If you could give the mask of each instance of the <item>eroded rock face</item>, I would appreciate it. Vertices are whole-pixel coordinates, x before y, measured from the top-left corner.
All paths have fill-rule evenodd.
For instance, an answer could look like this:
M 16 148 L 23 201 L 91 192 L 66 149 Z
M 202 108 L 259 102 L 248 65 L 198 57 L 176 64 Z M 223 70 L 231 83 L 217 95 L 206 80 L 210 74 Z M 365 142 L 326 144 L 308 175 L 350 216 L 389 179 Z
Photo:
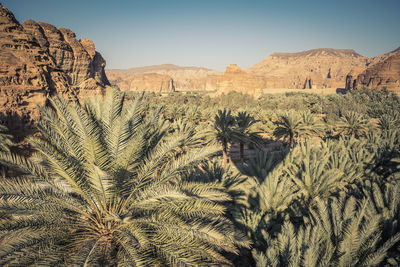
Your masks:
M 346 84 L 346 89 L 350 90 L 353 89 L 367 88 L 374 89 L 380 89 L 387 88 L 388 90 L 400 93 L 400 48 L 386 54 L 380 55 L 374 58 L 364 66 L 365 67 L 357 72 L 352 72 L 347 75 Z
M 198 67 L 183 67 L 171 64 L 164 64 L 162 65 L 158 65 L 134 68 L 129 69 L 125 70 L 107 70 L 106 73 L 110 80 L 111 84 L 118 86 L 117 80 L 120 81 L 124 79 L 130 79 L 130 76 L 134 75 L 143 74 L 155 73 L 170 76 L 173 80 L 175 89 L 179 91 L 211 90 L 216 90 L 216 81 L 215 77 L 222 74 L 219 72 L 204 68 Z
M 322 48 L 323 49 L 316 49 L 295 53 L 275 53 L 246 70 L 249 74 L 265 78 L 265 88 L 289 88 L 298 89 L 321 88 L 344 88 L 346 81 L 346 76 L 351 70 L 365 66 L 368 58 L 357 54 L 354 50 Z
M 49 54 L 55 65 L 59 69 L 66 75 L 68 81 L 68 85 L 78 93 L 83 96 L 99 93 L 105 86 L 110 85 L 105 74 L 104 68 L 106 64 L 105 61 L 99 53 L 95 51 L 95 47 L 92 41 L 88 39 L 77 40 L 75 34 L 71 30 L 63 28 L 58 29 L 52 25 L 42 22 L 36 22 L 29 20 L 23 24 L 24 29 L 37 37 L 42 48 Z
M 0 120 L 10 115 L 29 119 L 37 115 L 36 104 L 44 105 L 47 97 L 56 93 L 71 95 L 76 95 L 80 97 L 101 92 L 109 83 L 104 73 L 105 61 L 95 50 L 93 43 L 88 39 L 76 40 L 75 35 L 72 31 L 62 28 L 58 29 L 52 25 L 42 22 L 36 22 L 28 19 L 22 26 L 10 11 L 0 4 Z
M 49 68 L 53 68 L 53 63 L 46 51 L 42 49 L 38 41 L 20 25 L 11 12 L 0 5 L 0 103 L 0 113 L 6 113 L 12 110 L 30 115 L 33 111 L 36 104 L 44 104 L 47 96 L 52 92 L 48 85 L 49 84 L 50 72 Z M 59 78 L 61 84 L 67 85 L 66 77 L 61 74 Z
M 139 91 L 162 92 L 174 92 L 175 90 L 174 81 L 170 76 L 161 74 L 153 73 L 137 74 L 123 73 L 109 72 L 108 75 L 113 84 L 119 88 L 123 91 Z
M 235 64 L 232 64 L 227 67 L 225 72 L 223 76 L 218 78 L 216 84 L 217 91 L 221 93 L 227 93 L 230 91 L 235 91 L 252 95 L 257 96 L 262 95 L 262 90 L 265 86 L 265 80 L 261 77 L 254 76 L 244 71 L 239 67 Z

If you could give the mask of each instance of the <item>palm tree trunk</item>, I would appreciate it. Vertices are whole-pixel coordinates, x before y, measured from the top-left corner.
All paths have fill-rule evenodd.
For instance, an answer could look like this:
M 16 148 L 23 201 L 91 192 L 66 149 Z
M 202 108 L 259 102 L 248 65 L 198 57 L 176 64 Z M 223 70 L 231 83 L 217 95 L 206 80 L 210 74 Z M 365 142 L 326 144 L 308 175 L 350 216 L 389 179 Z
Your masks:
M 223 148 L 223 162 L 222 166 L 224 170 L 225 169 L 228 161 L 227 150 L 226 148 Z
M 244 162 L 244 143 L 241 142 L 240 145 L 240 152 L 239 150 L 240 154 L 240 158 L 242 165 Z
M 293 148 L 294 146 L 294 135 L 292 134 L 290 134 L 289 139 L 290 148 Z

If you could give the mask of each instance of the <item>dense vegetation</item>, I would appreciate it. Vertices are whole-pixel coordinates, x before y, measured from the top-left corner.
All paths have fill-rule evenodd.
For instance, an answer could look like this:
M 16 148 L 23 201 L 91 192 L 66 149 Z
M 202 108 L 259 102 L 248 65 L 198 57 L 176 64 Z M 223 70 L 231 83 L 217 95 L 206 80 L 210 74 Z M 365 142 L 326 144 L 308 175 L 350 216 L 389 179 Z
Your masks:
M 195 265 L 278 266 L 399 266 L 400 259 L 400 97 L 387 91 L 358 90 L 344 95 L 320 95 L 296 93 L 265 95 L 257 99 L 237 93 L 212 97 L 205 93 L 179 93 L 167 95 L 130 93 L 126 95 L 111 89 L 103 99 L 99 97 L 80 103 L 70 103 L 58 96 L 51 99 L 50 106 L 40 108 L 41 117 L 36 124 L 40 134 L 28 139 L 34 153 L 28 158 L 9 152 L 15 146 L 4 128 L 0 128 L 0 163 L 3 167 L 3 177 L 0 182 L 0 266 L 46 265 L 93 266 L 191 266 Z

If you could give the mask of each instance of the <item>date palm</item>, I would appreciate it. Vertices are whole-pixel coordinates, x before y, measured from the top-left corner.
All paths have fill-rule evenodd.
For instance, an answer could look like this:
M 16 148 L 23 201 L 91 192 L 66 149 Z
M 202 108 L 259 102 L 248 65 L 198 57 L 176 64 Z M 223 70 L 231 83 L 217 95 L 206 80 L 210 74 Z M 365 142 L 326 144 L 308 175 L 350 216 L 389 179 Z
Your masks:
M 278 217 L 282 213 L 288 208 L 295 197 L 295 185 L 284 175 L 282 165 L 278 163 L 282 160 L 283 155 L 274 154 L 263 151 L 258 151 L 255 156 L 243 168 L 243 173 L 248 176 L 247 183 L 247 199 L 248 207 L 244 210 L 239 218 L 239 222 L 244 225 L 250 230 L 248 234 L 254 241 L 254 247 L 265 247 L 266 245 L 263 239 L 264 234 L 268 228 L 268 234 L 273 234 L 273 231 L 279 223 L 277 223 Z
M 225 217 L 225 207 L 222 203 L 230 200 L 230 195 L 220 190 L 220 185 L 213 183 L 199 183 L 182 180 L 181 175 L 217 151 L 214 147 L 193 148 L 187 151 L 181 149 L 188 135 L 176 130 L 171 137 L 158 111 L 143 118 L 141 111 L 142 106 L 139 98 L 127 105 L 123 94 L 111 89 L 103 100 L 99 97 L 86 101 L 84 105 L 71 104 L 58 95 L 50 100 L 53 108 L 40 108 L 41 118 L 37 125 L 42 136 L 29 139 L 36 153 L 28 159 L 4 153 L 0 155 L 1 162 L 18 169 L 23 175 L 18 180 L 3 179 L 0 183 L 0 212 L 7 214 L 0 219 L 0 265 L 77 266 L 144 266 L 231 265 L 223 253 L 238 253 L 238 245 L 249 246 L 247 242 Z
M 303 131 L 304 127 L 301 116 L 294 112 L 295 111 L 291 111 L 279 116 L 277 121 L 276 122 L 277 126 L 274 131 L 274 136 L 278 138 L 284 137 L 283 138 L 288 140 L 289 145 L 292 149 L 294 147 L 295 141 L 299 134 Z
M 309 111 L 307 110 L 303 112 L 302 111 L 301 116 L 303 127 L 302 131 L 299 133 L 300 137 L 307 138 L 309 138 L 315 135 L 319 135 L 323 132 L 324 128 L 324 126 L 320 120 L 315 117 L 316 116 Z
M 381 226 L 382 220 L 381 216 L 372 212 L 368 209 L 369 201 L 365 199 L 359 202 L 353 197 L 347 198 L 342 196 L 338 199 L 332 199 L 329 201 L 319 201 L 316 210 L 312 211 L 312 221 L 297 228 L 292 223 L 286 222 L 283 226 L 282 230 L 275 239 L 270 240 L 270 245 L 267 247 L 265 252 L 258 252 L 254 251 L 253 255 L 256 261 L 256 266 L 262 267 L 267 266 L 315 266 L 377 266 L 381 264 L 388 252 L 400 239 L 400 234 L 398 233 L 388 240 L 384 241 L 381 240 L 382 232 Z
M 240 140 L 247 140 L 246 136 L 236 127 L 235 117 L 231 115 L 231 111 L 225 109 L 223 110 L 219 110 L 215 116 L 213 127 L 213 131 L 209 133 L 213 139 L 214 137 L 216 141 L 222 148 L 223 160 L 223 167 L 225 170 L 228 160 L 228 149 L 229 145 Z
M 372 155 L 366 151 L 361 142 L 355 139 L 347 140 L 342 140 L 323 143 L 317 146 L 310 141 L 300 145 L 290 152 L 285 160 L 285 165 L 284 172 L 292 181 L 297 189 L 296 193 L 304 202 L 306 206 L 314 204 L 317 199 L 323 199 L 352 183 L 361 179 L 364 173 L 365 165 L 371 161 Z
M 349 135 L 358 138 L 367 134 L 369 130 L 368 125 L 368 119 L 362 115 L 358 113 L 352 111 L 352 112 L 345 113 L 340 119 L 339 123 L 337 124 L 337 128 L 340 134 L 345 135 Z
M 6 126 L 0 125 L 0 152 L 3 151 L 8 152 L 10 151 L 10 147 L 14 145 L 14 143 L 12 139 L 13 138 L 12 135 L 8 134 L 8 130 Z M 6 174 L 6 169 L 0 163 L 0 174 L 1 176 L 5 176 Z
M 8 134 L 8 130 L 6 126 L 0 125 L 0 151 L 10 151 L 10 147 L 14 145 L 14 143 L 12 139 L 12 135 Z
M 381 130 L 382 131 L 388 131 L 398 129 L 400 125 L 400 114 L 398 111 L 394 111 L 393 109 L 393 111 L 383 114 L 379 119 L 378 126 Z
M 250 131 L 250 127 L 254 125 L 257 121 L 252 117 L 244 111 L 245 112 L 238 112 L 238 114 L 236 117 L 236 121 L 238 128 L 238 129 L 242 134 L 242 135 L 247 137 L 248 141 L 249 142 L 258 146 L 262 146 L 263 141 L 262 137 L 259 134 L 259 132 L 252 132 Z M 240 148 L 239 151 L 240 155 L 240 159 L 243 164 L 244 160 L 244 146 L 245 142 L 244 138 L 243 138 L 239 140 L 238 139 Z

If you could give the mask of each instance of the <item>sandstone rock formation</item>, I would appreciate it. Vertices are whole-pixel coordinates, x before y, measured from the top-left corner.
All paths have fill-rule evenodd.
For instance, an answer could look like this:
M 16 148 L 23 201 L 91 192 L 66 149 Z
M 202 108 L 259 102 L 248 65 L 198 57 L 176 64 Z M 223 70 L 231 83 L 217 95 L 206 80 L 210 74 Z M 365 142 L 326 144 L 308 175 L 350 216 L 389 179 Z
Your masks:
M 244 71 L 239 67 L 235 64 L 232 64 L 227 67 L 225 72 L 223 76 L 217 79 L 216 87 L 218 92 L 223 93 L 227 93 L 230 91 L 235 91 L 243 93 L 246 93 L 251 95 L 258 96 L 262 94 L 262 90 L 265 86 L 265 80 L 261 77 L 254 76 Z
M 368 58 L 358 54 L 353 50 L 341 49 L 321 48 L 295 53 L 275 53 L 246 70 L 249 74 L 265 78 L 265 88 L 289 88 L 298 89 L 321 88 L 341 88 L 345 86 L 346 76 L 351 70 L 365 66 Z
M 126 79 L 130 79 L 129 77 L 133 75 L 145 74 L 154 73 L 165 75 L 167 75 L 173 79 L 174 85 L 176 90 L 181 91 L 208 90 L 215 90 L 216 84 L 216 77 L 222 74 L 219 72 L 199 67 L 183 67 L 171 64 L 164 64 L 162 65 L 158 65 L 141 67 L 124 70 L 107 70 L 106 73 L 110 80 L 111 84 L 118 86 L 123 90 L 127 89 L 122 88 L 123 84 L 120 80 Z
M 108 72 L 108 76 L 113 85 L 118 87 L 123 91 L 140 91 L 163 92 L 174 92 L 175 90 L 174 82 L 170 76 L 161 74 L 154 73 L 136 74 L 113 72 Z
M 71 94 L 81 96 L 97 93 L 109 84 L 104 72 L 105 62 L 100 54 L 96 52 L 92 41 L 85 39 L 78 41 L 72 31 L 62 28 L 58 29 L 50 24 L 28 20 L 22 25 L 18 22 L 10 11 L 0 4 L 0 121 L 11 114 L 24 118 L 30 118 L 37 115 L 36 104 L 44 104 L 48 96 L 56 93 Z
M 399 48 L 391 52 L 375 57 L 369 62 L 366 64 L 362 70 L 354 71 L 348 74 L 346 80 L 346 89 L 348 90 L 360 88 L 364 88 L 379 89 L 387 88 L 387 89 L 395 92 L 400 93 L 400 46 Z
M 42 49 L 46 51 L 50 56 L 54 63 L 56 68 L 62 71 L 67 77 L 69 87 L 76 91 L 82 96 L 90 94 L 99 93 L 109 83 L 104 70 L 106 62 L 99 53 L 95 51 L 95 47 L 92 41 L 88 39 L 77 40 L 75 35 L 71 30 L 63 28 L 58 29 L 52 25 L 42 22 L 37 23 L 31 20 L 26 20 L 23 25 L 26 32 L 31 33 L 38 41 Z

